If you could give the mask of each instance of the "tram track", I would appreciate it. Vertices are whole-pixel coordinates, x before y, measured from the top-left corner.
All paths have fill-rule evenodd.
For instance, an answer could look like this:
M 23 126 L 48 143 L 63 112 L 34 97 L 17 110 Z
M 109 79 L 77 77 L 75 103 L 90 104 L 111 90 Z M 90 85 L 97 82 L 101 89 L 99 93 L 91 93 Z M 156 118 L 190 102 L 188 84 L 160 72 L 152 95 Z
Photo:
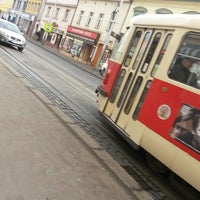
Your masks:
M 29 68 L 28 64 L 9 54 L 5 48 L 1 48 L 1 54 L 3 54 L 5 59 L 8 57 L 7 62 L 9 62 L 12 66 L 22 77 L 26 78 L 29 82 L 49 99 L 52 103 L 57 105 L 60 109 L 76 123 L 88 133 L 91 138 L 92 138 L 107 152 L 135 179 L 137 180 L 142 187 L 150 193 L 155 200 L 159 200 L 164 199 L 168 200 L 172 199 L 185 199 L 180 196 L 172 189 L 169 193 L 171 192 L 171 194 L 167 194 L 167 190 L 170 190 L 170 185 L 163 189 L 158 187 L 159 183 L 155 183 L 161 181 L 162 177 L 156 175 L 147 168 L 145 173 L 141 168 L 141 164 L 136 164 L 138 161 L 133 161 L 133 153 L 137 158 L 139 160 L 140 155 L 139 152 L 133 152 L 133 148 L 127 146 L 126 150 L 121 151 L 117 144 L 112 141 L 113 140 L 117 141 L 115 140 L 121 136 L 114 136 L 102 125 L 97 122 L 93 117 L 92 121 L 95 123 L 88 123 L 87 118 L 83 117 L 83 116 L 79 110 L 80 107 L 63 94 L 60 91 L 38 74 L 33 71 Z M 127 143 L 125 141 L 121 141 L 119 145 L 124 145 Z M 163 187 L 167 183 L 162 183 L 159 187 Z M 128 151 L 128 157 L 125 152 Z M 120 139 L 119 139 L 117 143 L 119 143 Z M 167 184 L 171 184 L 168 181 Z M 60 78 L 59 76 L 56 78 Z M 145 163 L 143 160 L 143 164 Z

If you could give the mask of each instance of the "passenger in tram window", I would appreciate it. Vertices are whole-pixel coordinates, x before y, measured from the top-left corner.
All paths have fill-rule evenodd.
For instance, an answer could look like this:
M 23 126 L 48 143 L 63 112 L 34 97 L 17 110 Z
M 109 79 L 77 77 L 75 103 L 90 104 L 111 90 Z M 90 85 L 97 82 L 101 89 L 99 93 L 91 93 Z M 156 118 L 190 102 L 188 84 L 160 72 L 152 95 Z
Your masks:
M 178 60 L 174 65 L 169 75 L 169 77 L 180 82 L 185 83 L 189 85 L 196 86 L 197 81 L 196 74 L 189 71 L 192 66 L 194 61 L 192 59 L 185 57 L 183 58 Z

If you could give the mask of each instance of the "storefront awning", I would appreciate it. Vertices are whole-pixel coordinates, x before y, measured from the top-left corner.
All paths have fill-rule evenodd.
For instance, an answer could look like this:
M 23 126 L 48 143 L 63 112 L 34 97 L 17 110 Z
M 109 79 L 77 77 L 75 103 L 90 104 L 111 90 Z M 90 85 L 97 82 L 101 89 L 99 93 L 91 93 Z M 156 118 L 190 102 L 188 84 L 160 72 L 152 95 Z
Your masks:
M 96 40 L 90 39 L 85 37 L 79 36 L 75 34 L 67 33 L 67 37 L 71 37 L 71 38 L 83 41 L 85 44 L 94 45 L 96 42 Z

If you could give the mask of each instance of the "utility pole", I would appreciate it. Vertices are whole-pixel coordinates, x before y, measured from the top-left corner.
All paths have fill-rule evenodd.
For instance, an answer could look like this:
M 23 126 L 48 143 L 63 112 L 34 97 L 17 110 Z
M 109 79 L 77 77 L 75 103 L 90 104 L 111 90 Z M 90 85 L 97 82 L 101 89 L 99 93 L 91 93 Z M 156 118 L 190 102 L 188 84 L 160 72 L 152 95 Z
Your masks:
M 110 36 L 112 31 L 117 18 L 117 16 L 123 4 L 123 1 L 125 0 L 121 0 L 117 7 L 113 12 L 112 14 L 111 25 L 106 37 L 105 41 L 99 56 L 96 66 L 96 68 L 99 68 L 99 65 L 101 61 L 103 55 L 107 45 L 109 41 Z

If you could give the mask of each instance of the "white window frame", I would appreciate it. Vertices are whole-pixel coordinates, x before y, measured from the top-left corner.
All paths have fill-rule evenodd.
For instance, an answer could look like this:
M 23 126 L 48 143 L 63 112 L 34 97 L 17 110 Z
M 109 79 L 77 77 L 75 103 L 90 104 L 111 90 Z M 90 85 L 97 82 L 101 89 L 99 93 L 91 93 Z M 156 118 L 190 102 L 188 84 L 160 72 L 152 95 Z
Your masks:
M 85 12 L 86 11 L 82 10 L 81 9 L 79 17 L 77 21 L 77 24 L 80 24 L 82 20 L 83 16 Z
M 96 24 L 95 28 L 99 29 L 100 28 L 103 21 L 103 20 L 105 14 L 101 13 L 100 12 L 99 17 Z
M 69 9 L 66 9 L 65 12 L 63 19 L 63 21 L 67 21 L 70 11 Z
M 58 18 L 60 12 L 60 8 L 58 7 L 55 9 L 54 18 Z
M 90 12 L 88 18 L 86 25 L 87 26 L 89 27 L 93 18 L 94 12 Z
M 49 5 L 47 9 L 46 16 L 48 16 L 49 17 L 52 9 L 51 5 L 50 7 Z

